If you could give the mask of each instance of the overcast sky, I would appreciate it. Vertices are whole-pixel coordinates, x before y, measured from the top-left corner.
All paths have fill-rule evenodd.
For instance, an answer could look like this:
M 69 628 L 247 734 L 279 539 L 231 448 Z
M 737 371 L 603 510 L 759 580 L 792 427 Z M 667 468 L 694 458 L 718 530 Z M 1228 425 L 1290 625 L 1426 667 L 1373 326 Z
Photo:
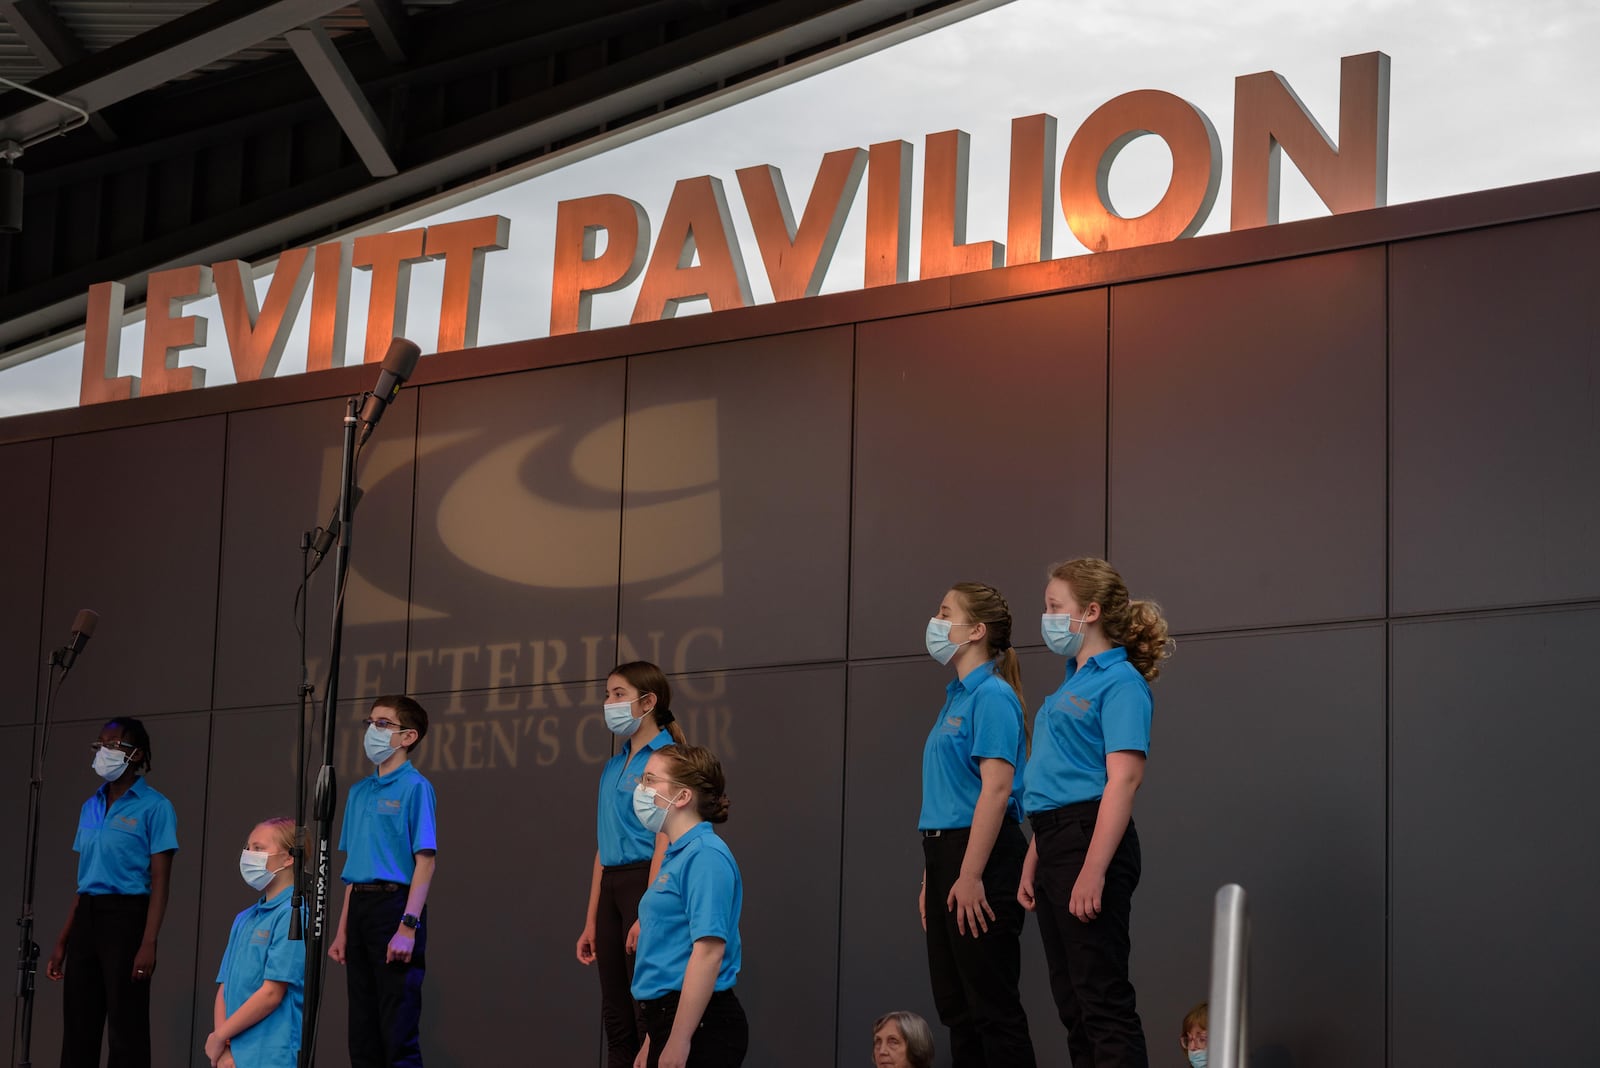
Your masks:
M 499 190 L 407 226 L 494 214 L 511 219 L 510 246 L 486 258 L 480 345 L 546 335 L 555 213 L 559 201 L 600 193 L 619 193 L 638 201 L 658 227 L 676 180 L 709 173 L 724 182 L 757 303 L 772 299 L 734 173 L 739 168 L 765 163 L 780 167 L 798 218 L 825 152 L 894 139 L 915 145 L 912 261 L 914 278 L 924 136 L 957 127 L 972 135 L 968 240 L 1004 239 L 1010 120 L 1044 111 L 1058 118 L 1058 157 L 1084 118 L 1112 97 L 1141 88 L 1177 93 L 1206 113 L 1217 129 L 1225 157 L 1221 192 L 1201 235 L 1228 229 L 1234 78 L 1270 68 L 1283 76 L 1331 135 L 1336 136 L 1340 57 L 1378 50 L 1392 57 L 1388 201 L 1393 204 L 1600 170 L 1600 5 L 1591 0 L 1331 1 L 1316 6 L 1243 0 L 1015 0 L 985 13 L 694 121 Z M 77 404 L 80 345 L 0 373 L 0 416 Z M 1121 215 L 1137 215 L 1157 202 L 1170 175 L 1170 156 L 1160 139 L 1146 136 L 1126 148 L 1112 171 L 1110 192 Z M 430 352 L 435 334 L 441 263 L 414 268 L 406 333 Z M 859 192 L 823 290 L 860 287 L 865 207 Z M 209 346 L 185 353 L 182 362 L 206 367 L 208 386 L 234 380 L 221 324 L 213 319 Z M 1327 212 L 1285 158 L 1282 216 L 1285 221 Z M 638 283 L 630 289 L 593 298 L 596 328 L 628 322 Z M 365 328 L 366 273 L 352 277 L 349 357 L 358 360 Z M 278 373 L 302 371 L 308 300 Z M 122 373 L 137 373 L 143 326 L 123 332 Z M 1054 256 L 1084 255 L 1057 213 Z M 214 317 L 215 300 L 190 304 L 185 313 Z

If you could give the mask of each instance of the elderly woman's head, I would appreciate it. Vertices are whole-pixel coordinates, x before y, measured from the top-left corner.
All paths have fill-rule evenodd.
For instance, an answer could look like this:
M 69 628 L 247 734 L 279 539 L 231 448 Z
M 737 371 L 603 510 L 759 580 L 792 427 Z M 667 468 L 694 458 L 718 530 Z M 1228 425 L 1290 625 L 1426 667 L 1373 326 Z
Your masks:
M 873 1026 L 873 1068 L 932 1068 L 934 1061 L 934 1049 L 932 1035 L 929 1025 L 919 1014 L 901 1011 L 889 1013 L 878 1019 Z

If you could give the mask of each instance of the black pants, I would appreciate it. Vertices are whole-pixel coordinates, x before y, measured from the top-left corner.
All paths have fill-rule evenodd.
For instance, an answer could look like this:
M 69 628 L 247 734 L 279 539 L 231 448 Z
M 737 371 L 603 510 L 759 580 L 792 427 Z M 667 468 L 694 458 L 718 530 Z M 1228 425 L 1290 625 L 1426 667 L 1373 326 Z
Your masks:
M 633 864 L 602 868 L 595 931 L 595 954 L 601 989 L 601 1014 L 607 1050 L 606 1068 L 631 1068 L 641 1045 L 645 1031 L 639 1009 L 630 992 L 635 957 L 626 951 L 626 936 L 638 916 L 639 902 L 648 887 L 650 861 Z
M 1140 877 L 1141 863 L 1137 832 L 1131 819 L 1106 871 L 1100 915 L 1085 923 L 1074 917 L 1069 908 L 1072 889 L 1082 869 L 1098 815 L 1099 801 L 1087 801 L 1032 816 L 1038 859 L 1035 881 L 1036 906 L 1054 1001 L 1067 1032 L 1073 1068 L 1148 1068 L 1146 1044 L 1129 975 L 1131 899 Z
M 386 963 L 387 949 L 405 912 L 408 887 L 390 891 L 364 891 L 358 888 L 351 893 L 347 924 L 346 961 L 348 1000 L 348 1044 L 351 1068 L 422 1068 L 419 1031 L 428 926 L 425 908 L 410 963 Z
M 103 1032 L 107 1032 L 109 1048 L 108 1068 L 148 1068 L 151 1064 L 149 1011 L 150 981 L 133 980 L 134 960 L 143 939 L 149 904 L 149 895 L 81 895 L 77 901 L 64 963 L 62 1068 L 97 1068 L 100 1062 Z
M 732 989 L 713 993 L 691 1040 L 686 1068 L 737 1068 L 743 1063 L 748 1047 L 748 1021 Z M 671 992 L 663 997 L 640 1003 L 641 1013 L 650 1042 L 647 1068 L 656 1068 L 662 1051 L 671 1035 L 680 996 L 678 992 Z
M 950 1030 L 952 1068 L 1031 1068 L 1036 1061 L 1020 996 L 1020 937 L 1025 914 L 1016 896 L 1027 845 L 1019 824 L 1008 820 L 1002 826 L 982 875 L 985 896 L 996 916 L 978 938 L 958 932 L 955 914 L 946 908 L 946 899 L 959 874 L 969 838 L 969 830 L 947 831 L 937 837 L 924 837 L 926 937 L 931 983 L 939 1019 Z

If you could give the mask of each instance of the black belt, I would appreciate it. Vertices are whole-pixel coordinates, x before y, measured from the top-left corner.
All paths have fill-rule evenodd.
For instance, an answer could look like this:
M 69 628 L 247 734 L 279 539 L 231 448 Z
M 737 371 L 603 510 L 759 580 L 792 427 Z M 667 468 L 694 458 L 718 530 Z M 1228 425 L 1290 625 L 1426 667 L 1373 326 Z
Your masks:
M 648 870 L 652 862 L 649 858 L 641 861 L 633 862 L 617 865 L 602 865 L 602 873 L 625 872 L 643 870 Z
M 1095 799 L 1074 803 L 1053 809 L 1035 813 L 1028 817 L 1035 831 L 1070 822 L 1083 822 L 1092 824 L 1096 821 L 1101 799 Z
M 927 830 L 921 830 L 921 836 L 925 839 L 935 838 L 970 833 L 971 827 Z
M 352 891 L 359 893 L 392 893 L 404 890 L 409 890 L 409 885 L 390 882 L 368 882 L 350 884 Z

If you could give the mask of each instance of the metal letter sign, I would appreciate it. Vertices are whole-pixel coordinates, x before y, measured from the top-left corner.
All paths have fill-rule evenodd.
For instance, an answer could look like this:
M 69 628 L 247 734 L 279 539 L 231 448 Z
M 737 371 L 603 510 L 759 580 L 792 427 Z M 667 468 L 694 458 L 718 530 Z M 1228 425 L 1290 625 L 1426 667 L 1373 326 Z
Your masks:
M 282 254 L 259 312 L 250 268 L 239 260 L 156 272 L 148 277 L 142 376 L 118 376 L 124 287 L 120 281 L 93 285 L 88 294 L 80 404 L 201 387 L 204 371 L 177 363 L 182 350 L 205 344 L 206 319 L 180 313 L 183 304 L 216 291 L 236 377 L 241 381 L 274 376 L 308 288 L 311 294 L 307 370 L 343 365 L 352 267 L 372 272 L 363 359 L 380 359 L 393 336 L 404 333 L 411 265 L 434 258 L 445 261 L 436 351 L 475 348 L 486 254 L 509 247 L 510 219 L 492 216 L 334 241 Z M 1072 135 L 1056 173 L 1057 119 L 1042 113 L 1012 120 L 1005 240 L 966 241 L 971 136 L 962 130 L 926 135 L 918 277 L 925 279 L 1052 259 L 1055 188 L 1059 187 L 1061 217 L 1089 254 L 1191 237 L 1204 225 L 1218 195 L 1223 162 L 1217 131 L 1200 108 L 1170 93 L 1144 89 L 1115 97 L 1092 112 Z M 590 329 L 594 295 L 626 290 L 643 276 L 631 315 L 634 324 L 671 317 L 685 304 L 705 300 L 714 311 L 752 304 L 743 251 L 722 180 L 708 175 L 677 181 L 658 233 L 639 202 L 611 193 L 557 203 L 550 295 L 550 336 Z M 1282 77 L 1270 71 L 1236 78 L 1231 229 L 1277 223 L 1281 155 L 1286 152 L 1331 213 L 1382 207 L 1387 198 L 1390 57 L 1374 52 L 1342 58 L 1336 145 Z M 775 301 L 793 300 L 818 294 L 865 178 L 863 287 L 908 281 L 915 149 L 904 139 L 834 150 L 823 157 L 798 221 L 780 169 L 767 164 L 740 168 L 735 177 Z M 1121 150 L 1141 136 L 1160 136 L 1172 154 L 1172 176 L 1157 206 L 1135 218 L 1119 214 L 1109 193 L 1109 174 Z

